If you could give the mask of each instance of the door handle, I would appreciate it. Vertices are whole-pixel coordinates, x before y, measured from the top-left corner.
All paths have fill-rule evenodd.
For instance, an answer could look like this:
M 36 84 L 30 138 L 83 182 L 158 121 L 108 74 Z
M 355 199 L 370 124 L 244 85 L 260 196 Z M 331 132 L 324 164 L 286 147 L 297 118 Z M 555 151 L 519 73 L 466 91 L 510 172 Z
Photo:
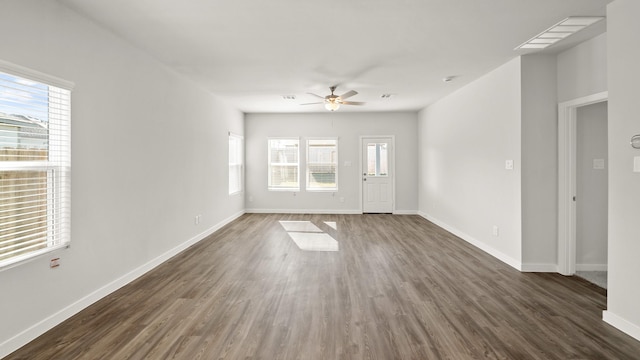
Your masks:
M 365 179 L 364 177 L 363 181 L 367 181 L 366 177 Z

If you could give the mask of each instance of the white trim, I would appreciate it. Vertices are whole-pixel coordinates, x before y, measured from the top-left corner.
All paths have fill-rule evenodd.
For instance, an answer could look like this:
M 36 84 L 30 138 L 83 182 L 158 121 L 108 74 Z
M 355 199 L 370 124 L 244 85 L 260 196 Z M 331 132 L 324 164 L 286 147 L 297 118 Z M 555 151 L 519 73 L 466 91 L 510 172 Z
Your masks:
M 0 344 L 0 358 L 8 355 L 79 312 L 108 295 L 126 285 L 193 245 L 204 239 L 219 229 L 243 215 L 245 212 L 241 211 L 223 220 L 217 224 L 179 245 L 115 280 L 98 289 L 28 328 L 4 342 Z
M 640 341 L 640 326 L 636 325 L 621 317 L 607 310 L 603 310 L 603 321 L 609 324 L 625 333 L 630 336 Z
M 31 80 L 40 82 L 70 91 L 74 89 L 75 83 L 47 74 L 22 66 L 6 61 L 0 59 L 0 71 L 5 72 Z
M 239 163 L 240 169 L 239 173 L 240 181 L 240 185 L 238 190 L 233 192 L 229 192 L 229 196 L 231 196 L 244 193 L 245 184 L 244 180 L 245 170 L 245 158 L 244 151 L 245 147 L 244 142 L 244 136 L 228 131 L 228 140 L 234 139 L 240 142 L 239 147 L 240 153 L 238 154 L 239 158 Z M 228 179 L 231 180 L 231 164 L 229 164 L 228 169 Z M 232 153 L 229 150 L 228 157 L 229 159 Z M 231 188 L 231 182 L 228 183 L 229 189 Z M 237 148 L 233 150 L 238 150 Z
M 575 274 L 576 252 L 576 210 L 573 198 L 576 194 L 576 156 L 577 108 L 596 103 L 607 101 L 609 93 L 606 91 L 560 103 L 558 107 L 558 272 L 564 275 L 571 275 Z
M 608 265 L 606 264 L 576 264 L 576 271 L 608 271 Z
M 302 187 L 300 169 L 302 167 L 301 146 L 300 142 L 301 142 L 300 137 L 268 137 L 267 140 L 267 191 L 282 191 L 301 192 L 303 188 Z M 298 187 L 276 187 L 271 184 L 271 168 L 272 164 L 271 157 L 271 140 L 293 140 L 297 141 L 298 154 L 297 155 L 297 164 L 294 165 L 297 167 L 297 181 Z M 286 166 L 295 166 L 291 163 L 286 163 Z
M 523 271 L 521 262 L 499 251 L 483 242 L 478 240 L 467 234 L 423 212 L 418 212 L 419 215 L 438 226 L 485 252 L 503 262 L 519 271 Z
M 527 264 L 523 263 L 521 266 L 521 271 L 523 272 L 527 272 L 550 273 L 557 273 L 558 271 L 558 265 L 549 263 L 547 264 Z
M 330 192 L 337 193 L 339 185 L 340 166 L 339 137 L 306 137 L 305 140 L 305 192 Z M 309 180 L 309 142 L 316 140 L 331 140 L 335 141 L 336 159 L 335 168 L 335 187 L 321 188 L 316 188 L 310 187 Z
M 396 206 L 396 148 L 395 135 L 362 135 L 358 138 L 360 139 L 359 146 L 359 170 L 358 174 L 361 180 L 359 182 L 359 199 L 360 213 L 363 213 L 364 206 L 363 201 L 364 201 L 363 194 L 363 183 L 362 178 L 359 174 L 363 171 L 364 162 L 362 148 L 363 150 L 363 140 L 368 138 L 371 139 L 391 139 L 391 146 L 392 152 L 391 167 L 392 177 L 391 175 L 392 185 L 392 214 L 396 212 L 395 208 Z
M 418 215 L 418 211 L 416 210 L 394 210 L 393 213 L 395 215 Z
M 348 210 L 340 209 L 342 210 L 320 209 L 245 209 L 246 214 L 247 213 L 272 214 L 348 214 L 362 214 L 362 210 Z
M 35 252 L 26 254 L 25 256 L 19 257 L 19 260 L 0 266 L 0 272 L 22 265 L 41 258 L 45 256 L 51 256 L 51 253 L 69 249 L 71 245 L 70 241 L 66 243 L 58 246 L 48 247 Z

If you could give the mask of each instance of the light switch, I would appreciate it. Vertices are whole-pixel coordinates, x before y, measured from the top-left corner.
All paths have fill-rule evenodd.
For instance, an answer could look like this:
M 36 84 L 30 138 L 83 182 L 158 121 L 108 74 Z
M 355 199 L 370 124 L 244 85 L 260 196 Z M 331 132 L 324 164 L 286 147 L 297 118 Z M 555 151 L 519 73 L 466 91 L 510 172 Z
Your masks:
M 640 173 L 640 156 L 635 156 L 634 159 L 634 166 L 633 171 L 636 172 Z
M 506 160 L 505 165 L 505 169 L 509 170 L 513 170 L 514 166 L 514 161 L 512 160 Z
M 605 167 L 605 160 L 603 159 L 593 159 L 593 169 L 604 169 Z

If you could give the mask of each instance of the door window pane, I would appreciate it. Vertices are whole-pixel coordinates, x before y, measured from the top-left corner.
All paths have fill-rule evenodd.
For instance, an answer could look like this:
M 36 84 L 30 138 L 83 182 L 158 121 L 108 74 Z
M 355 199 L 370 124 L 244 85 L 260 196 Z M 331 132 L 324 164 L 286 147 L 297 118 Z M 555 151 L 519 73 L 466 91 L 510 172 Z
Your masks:
M 367 176 L 388 176 L 388 152 L 387 143 L 369 143 L 367 146 Z

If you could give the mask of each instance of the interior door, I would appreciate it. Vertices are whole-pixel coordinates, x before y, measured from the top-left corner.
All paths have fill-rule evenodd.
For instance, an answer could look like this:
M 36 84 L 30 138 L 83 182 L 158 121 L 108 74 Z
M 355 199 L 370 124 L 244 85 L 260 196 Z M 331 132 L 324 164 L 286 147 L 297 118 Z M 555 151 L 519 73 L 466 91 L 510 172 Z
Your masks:
M 362 179 L 362 189 L 363 213 L 393 213 L 393 158 L 393 138 L 384 138 L 379 137 L 373 138 L 364 137 L 362 140 L 362 156 L 361 167 L 363 176 Z

